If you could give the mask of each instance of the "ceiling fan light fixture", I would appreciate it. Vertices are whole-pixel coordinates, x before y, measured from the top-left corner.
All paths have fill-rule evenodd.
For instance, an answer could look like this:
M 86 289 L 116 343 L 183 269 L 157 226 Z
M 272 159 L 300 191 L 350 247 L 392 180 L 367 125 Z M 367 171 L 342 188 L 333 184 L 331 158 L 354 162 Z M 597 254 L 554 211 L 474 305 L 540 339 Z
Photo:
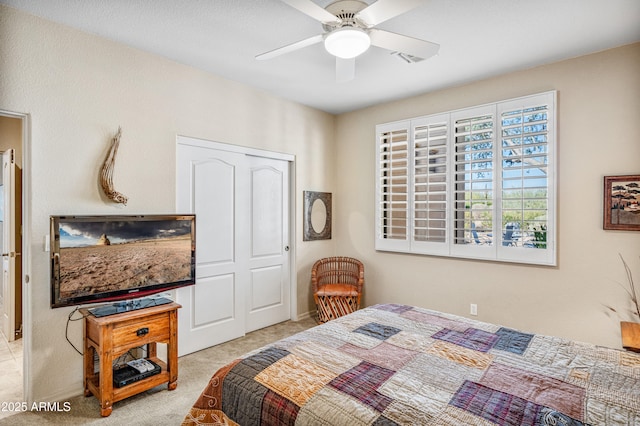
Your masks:
M 354 58 L 367 51 L 370 46 L 371 42 L 369 35 L 364 30 L 354 27 L 344 27 L 333 31 L 327 35 L 324 41 L 325 49 L 331 54 L 339 58 L 348 59 Z

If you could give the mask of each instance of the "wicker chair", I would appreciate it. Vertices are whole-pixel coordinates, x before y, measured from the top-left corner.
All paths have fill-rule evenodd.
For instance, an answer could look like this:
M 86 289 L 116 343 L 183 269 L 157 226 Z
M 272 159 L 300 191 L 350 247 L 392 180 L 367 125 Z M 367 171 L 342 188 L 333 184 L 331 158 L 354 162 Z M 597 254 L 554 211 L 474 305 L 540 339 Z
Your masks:
M 359 309 L 364 280 L 364 268 L 363 263 L 356 259 L 348 257 L 329 257 L 317 261 L 312 267 L 311 276 L 314 297 L 318 314 L 318 319 L 322 323 L 353 312 Z

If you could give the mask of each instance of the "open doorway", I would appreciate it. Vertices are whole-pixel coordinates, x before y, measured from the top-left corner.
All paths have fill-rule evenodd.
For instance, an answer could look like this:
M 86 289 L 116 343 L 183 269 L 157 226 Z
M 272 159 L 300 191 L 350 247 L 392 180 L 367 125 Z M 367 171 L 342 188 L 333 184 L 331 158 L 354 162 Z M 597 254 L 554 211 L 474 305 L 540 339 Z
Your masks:
M 0 380 L 4 384 L 0 389 L 0 401 L 24 401 L 23 376 L 23 336 L 22 251 L 22 167 L 24 132 L 24 118 L 0 112 L 0 153 L 2 153 L 2 173 L 0 173 L 0 247 L 2 258 L 2 274 L 0 274 Z

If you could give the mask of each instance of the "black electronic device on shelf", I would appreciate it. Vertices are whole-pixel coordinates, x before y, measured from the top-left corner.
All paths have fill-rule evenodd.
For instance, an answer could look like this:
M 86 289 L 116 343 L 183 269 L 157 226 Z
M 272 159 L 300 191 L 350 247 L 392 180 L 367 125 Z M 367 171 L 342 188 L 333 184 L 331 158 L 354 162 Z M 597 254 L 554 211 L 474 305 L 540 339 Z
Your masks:
M 173 302 L 171 299 L 163 297 L 149 297 L 140 299 L 124 301 L 95 307 L 87 310 L 96 317 L 102 317 L 115 314 L 132 311 L 165 304 Z
M 153 361 L 147 359 L 146 362 L 150 363 L 153 367 L 153 368 L 146 371 L 143 371 L 130 365 L 114 368 L 113 373 L 113 383 L 114 387 L 119 388 L 123 387 L 160 373 L 161 371 L 161 367 Z

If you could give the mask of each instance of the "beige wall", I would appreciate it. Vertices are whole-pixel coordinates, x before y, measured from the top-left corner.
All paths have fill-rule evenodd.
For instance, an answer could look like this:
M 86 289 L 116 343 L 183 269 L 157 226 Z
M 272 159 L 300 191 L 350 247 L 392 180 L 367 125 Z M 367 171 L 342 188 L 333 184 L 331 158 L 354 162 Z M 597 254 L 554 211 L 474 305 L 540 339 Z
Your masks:
M 336 169 L 340 190 L 335 196 L 334 229 L 339 254 L 358 256 L 366 265 L 366 304 L 389 302 L 407 303 L 468 316 L 470 302 L 478 305 L 478 319 L 518 328 L 620 348 L 619 320 L 627 320 L 630 305 L 620 284 L 626 282 L 618 252 L 624 256 L 635 272 L 636 282 L 640 281 L 640 232 L 620 231 L 603 231 L 602 226 L 603 175 L 640 174 L 640 43 L 599 53 L 373 107 L 338 116 Z M 502 100 L 549 90 L 558 90 L 558 145 L 559 149 L 558 228 L 558 267 L 544 267 L 378 252 L 374 250 L 375 130 L 376 124 Z M 606 304 L 624 313 L 620 315 L 609 313 Z
M 30 296 L 33 328 L 25 333 L 31 343 L 30 384 L 32 401 L 59 400 L 82 393 L 82 359 L 64 339 L 65 327 L 70 308 L 50 309 L 48 253 L 43 251 L 43 238 L 48 232 L 49 216 L 57 214 L 123 214 L 175 212 L 175 166 L 176 134 L 296 155 L 296 246 L 299 313 L 304 314 L 311 308 L 309 289 L 309 270 L 314 260 L 333 253 L 333 241 L 302 243 L 302 190 L 334 191 L 334 116 L 275 97 L 251 88 L 174 62 L 0 6 L 0 109 L 30 114 L 31 132 L 31 161 L 25 168 L 30 173 L 32 196 L 30 230 L 31 269 Z M 116 189 L 130 198 L 126 207 L 108 202 L 99 193 L 98 170 L 108 149 L 109 140 L 121 125 L 123 133 L 115 169 L 114 182 Z M 82 345 L 82 326 L 80 321 L 69 324 L 70 338 L 77 347 Z

